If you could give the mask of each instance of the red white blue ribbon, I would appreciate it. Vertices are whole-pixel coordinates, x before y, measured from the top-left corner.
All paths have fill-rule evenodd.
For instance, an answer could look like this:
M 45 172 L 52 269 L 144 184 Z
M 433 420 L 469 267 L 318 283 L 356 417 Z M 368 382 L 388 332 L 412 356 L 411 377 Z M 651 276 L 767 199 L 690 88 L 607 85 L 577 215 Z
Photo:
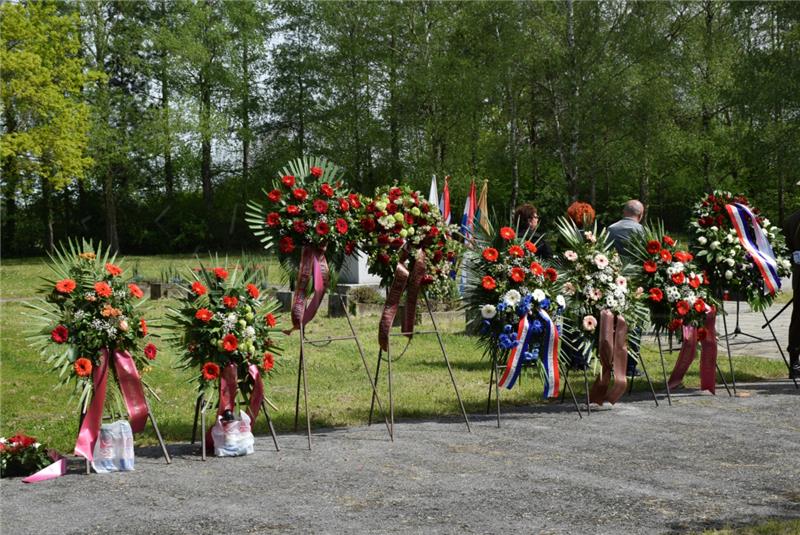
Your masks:
M 539 310 L 539 317 L 543 324 L 544 336 L 540 353 L 540 359 L 544 368 L 544 398 L 557 398 L 559 393 L 560 385 L 560 380 L 558 359 L 559 351 L 559 335 L 557 327 L 549 316 L 544 310 Z
M 741 245 L 749 253 L 762 276 L 765 284 L 765 292 L 773 295 L 780 289 L 781 285 L 774 253 L 757 221 L 756 217 L 747 206 L 737 203 L 726 205 L 726 209 L 731 219 L 733 226 L 737 233 Z
M 527 314 L 520 319 L 518 326 L 517 339 L 516 345 L 512 349 L 507 360 L 504 372 L 497 385 L 501 388 L 512 389 L 521 372 L 523 361 L 522 355 L 527 348 L 526 343 L 532 331 Z

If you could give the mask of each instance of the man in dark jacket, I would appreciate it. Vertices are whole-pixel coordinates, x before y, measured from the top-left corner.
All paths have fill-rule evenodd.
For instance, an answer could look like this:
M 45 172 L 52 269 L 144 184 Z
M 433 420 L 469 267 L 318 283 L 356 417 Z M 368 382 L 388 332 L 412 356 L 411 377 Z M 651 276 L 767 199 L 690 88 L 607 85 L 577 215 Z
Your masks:
M 789 345 L 788 350 L 790 357 L 790 378 L 800 378 L 800 303 L 800 249 L 800 209 L 785 218 L 783 229 L 792 263 L 792 279 L 793 301 L 792 312 L 789 330 Z

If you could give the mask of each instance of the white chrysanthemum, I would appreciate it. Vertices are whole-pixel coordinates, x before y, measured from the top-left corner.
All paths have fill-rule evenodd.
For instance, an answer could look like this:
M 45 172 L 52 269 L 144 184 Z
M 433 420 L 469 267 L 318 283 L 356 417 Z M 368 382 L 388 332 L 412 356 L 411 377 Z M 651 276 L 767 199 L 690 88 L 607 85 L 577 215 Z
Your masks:
M 489 320 L 494 318 L 497 312 L 495 306 L 490 304 L 486 304 L 481 307 L 481 316 L 485 319 Z
M 613 308 L 617 306 L 618 304 L 617 300 L 614 296 L 610 295 L 607 295 L 605 300 L 606 302 L 606 306 Z
M 546 296 L 545 292 L 538 288 L 533 291 L 532 295 L 533 299 L 539 302 L 543 301 L 546 297 Z
M 252 326 L 247 326 L 244 331 L 244 337 L 249 339 L 254 338 L 255 338 L 255 333 L 256 335 L 255 328 Z
M 681 262 L 675 262 L 668 266 L 666 271 L 668 275 L 673 275 L 681 272 L 684 271 L 685 267 L 683 263 Z
M 517 290 L 511 289 L 503 296 L 503 300 L 507 305 L 515 307 L 521 300 L 521 294 Z
M 668 302 L 673 302 L 677 301 L 680 297 L 680 292 L 676 287 L 672 286 L 668 286 L 665 292 Z
M 83 319 L 85 317 L 86 313 L 82 310 L 77 310 L 74 314 L 74 319 L 79 321 Z

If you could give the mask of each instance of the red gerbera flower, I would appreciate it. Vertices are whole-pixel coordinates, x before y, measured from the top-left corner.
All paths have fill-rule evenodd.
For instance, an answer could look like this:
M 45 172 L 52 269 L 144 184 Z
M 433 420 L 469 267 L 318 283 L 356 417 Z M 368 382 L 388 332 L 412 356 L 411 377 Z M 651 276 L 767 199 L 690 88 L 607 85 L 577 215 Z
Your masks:
M 522 282 L 525 278 L 525 273 L 523 269 L 518 267 L 513 267 L 510 271 L 510 277 L 513 281 L 518 283 Z
M 279 240 L 279 248 L 280 252 L 285 254 L 289 254 L 294 251 L 295 247 L 293 240 L 290 236 L 285 236 Z
M 657 265 L 654 261 L 649 260 L 645 262 L 644 261 L 643 267 L 644 271 L 648 273 L 654 273 L 658 270 Z
M 274 315 L 271 313 L 269 313 L 265 315 L 265 323 L 270 327 L 275 327 L 276 323 L 276 319 Z
M 75 281 L 71 279 L 64 279 L 58 281 L 55 286 L 56 291 L 63 294 L 70 294 L 77 286 Z
M 228 272 L 223 268 L 218 267 L 213 269 L 213 271 L 217 279 L 224 280 L 226 280 L 228 276 Z
M 672 261 L 672 255 L 668 250 L 664 249 L 662 249 L 659 254 L 662 261 L 668 263 Z
M 544 270 L 542 266 L 538 263 L 534 262 L 530 264 L 530 269 L 533 275 L 537 276 L 541 276 L 544 274 Z
M 316 227 L 316 231 L 318 235 L 323 236 L 327 235 L 329 233 L 330 229 L 329 225 L 325 222 L 321 221 L 317 223 Z
M 302 188 L 295 188 L 292 193 L 294 198 L 299 201 L 305 201 L 308 195 L 306 190 Z
M 700 278 L 696 276 L 694 276 L 689 279 L 689 285 L 694 289 L 698 288 L 702 282 Z
M 122 274 L 122 269 L 115 265 L 111 263 L 106 263 L 105 265 L 105 269 L 113 278 Z
M 247 284 L 246 289 L 250 296 L 254 299 L 258 298 L 260 294 L 258 287 L 251 283 L 252 284 Z
M 358 194 L 352 193 L 347 196 L 352 207 L 357 209 L 361 207 L 361 202 L 360 202 Z
M 195 318 L 207 324 L 213 317 L 213 313 L 209 310 L 205 308 L 199 308 L 195 314 Z
M 695 301 L 693 306 L 696 312 L 701 313 L 705 312 L 706 306 L 706 304 L 702 298 L 697 298 Z
M 654 240 L 650 240 L 647 244 L 647 252 L 650 254 L 655 254 L 659 252 L 661 248 L 660 244 L 658 241 Z
M 318 178 L 322 176 L 323 172 L 323 170 L 319 167 L 311 167 L 310 170 L 310 174 L 316 178 Z
M 267 194 L 269 200 L 273 202 L 279 202 L 282 196 L 281 192 L 279 190 L 275 189 L 270 192 Z
M 137 298 L 142 298 L 144 295 L 144 293 L 139 286 L 134 283 L 130 283 L 129 285 L 128 283 L 128 288 L 131 295 Z
M 549 280 L 551 282 L 556 282 L 558 278 L 558 274 L 556 270 L 553 268 L 549 268 L 545 269 L 544 274 L 545 278 Z
M 321 214 L 326 213 L 327 213 L 328 209 L 328 204 L 327 202 L 323 200 L 318 199 L 313 202 L 313 207 L 316 212 Z
M 482 278 L 482 287 L 487 290 L 494 290 L 496 287 L 496 282 L 494 278 L 490 276 L 487 275 Z
M 228 352 L 233 352 L 237 350 L 238 346 L 238 341 L 237 337 L 233 334 L 228 333 L 222 340 L 223 344 L 223 349 Z
M 508 252 L 511 256 L 516 257 L 520 257 L 524 256 L 524 251 L 521 246 L 516 245 L 512 245 L 514 246 L 509 247 Z
M 346 220 L 342 218 L 338 218 L 335 223 L 336 229 L 338 233 L 343 234 L 347 233 L 348 229 L 348 224 Z
M 294 187 L 295 181 L 295 177 L 292 175 L 284 175 L 281 180 L 284 186 L 288 188 L 290 188 Z
M 489 247 L 489 248 L 484 249 L 482 255 L 485 260 L 491 262 L 495 262 L 498 258 L 498 251 L 494 248 Z
M 677 251 L 673 254 L 673 258 L 678 261 L 683 263 L 690 262 L 693 258 L 693 256 L 689 253 L 685 251 Z
M 339 206 L 341 211 L 346 212 L 350 210 L 350 204 L 347 200 L 343 199 L 339 198 L 341 199 L 338 199 Z
M 301 211 L 301 210 L 298 206 L 294 205 L 287 205 L 286 210 L 289 215 L 298 215 Z
M 661 302 L 663 298 L 663 293 L 661 289 L 657 288 L 654 287 L 649 290 L 649 299 L 655 302 Z
M 681 300 L 676 303 L 676 309 L 678 313 L 682 316 L 684 316 L 689 313 L 690 307 L 688 303 L 688 302 L 684 300 Z
M 74 364 L 74 368 L 76 375 L 81 377 L 85 377 L 89 376 L 92 372 L 93 367 L 92 362 L 88 359 L 84 357 L 81 357 L 76 360 Z
M 231 309 L 235 309 L 238 305 L 239 301 L 238 297 L 234 296 L 223 296 L 223 303 L 226 308 Z
M 69 332 L 66 326 L 62 325 L 57 325 L 51 333 L 51 339 L 55 342 L 60 344 L 65 343 L 68 339 Z
M 300 234 L 304 234 L 308 229 L 308 227 L 305 222 L 301 219 L 298 219 L 293 221 L 292 227 L 294 231 Z
M 144 350 L 144 354 L 148 360 L 153 360 L 156 358 L 157 354 L 157 348 L 154 344 L 150 343 L 145 346 Z
M 111 296 L 112 292 L 112 288 L 105 282 L 101 282 L 94 283 L 94 288 L 96 293 L 101 297 L 105 298 Z
M 275 227 L 280 225 L 280 215 L 276 212 L 272 212 L 267 215 L 266 220 L 267 225 L 271 227 Z
M 334 191 L 332 187 L 327 183 L 323 183 L 320 187 L 320 190 L 322 194 L 329 198 L 333 197 L 334 193 Z
M 668 328 L 670 331 L 674 331 L 681 327 L 684 321 L 680 318 L 675 318 L 677 319 L 674 319 L 669 323 Z
M 220 367 L 215 363 L 211 362 L 207 362 L 203 365 L 202 372 L 203 379 L 209 381 L 214 380 L 218 378 L 220 373 Z
M 673 246 L 675 244 L 675 240 L 673 239 L 668 235 L 664 235 L 662 239 L 663 243 L 664 243 L 669 246 Z
M 530 241 L 525 240 L 524 244 L 525 248 L 532 254 L 535 254 L 538 250 L 538 248 L 536 244 Z
M 516 237 L 516 233 L 515 232 L 512 228 L 508 227 L 502 227 L 500 230 L 500 235 L 503 239 L 507 240 L 511 240 L 515 238 Z
M 207 293 L 207 289 L 201 282 L 197 281 L 195 281 L 192 285 L 191 287 L 193 292 L 198 296 L 203 295 Z
M 263 360 L 262 367 L 266 372 L 270 371 L 274 366 L 274 355 L 269 352 L 265 352 Z
M 680 285 L 684 283 L 685 281 L 685 276 L 684 272 L 679 272 L 672 275 L 671 274 L 671 279 L 676 285 Z
M 140 331 L 142 335 L 143 336 L 147 336 L 148 332 L 148 328 L 146 322 L 144 318 L 140 318 Z

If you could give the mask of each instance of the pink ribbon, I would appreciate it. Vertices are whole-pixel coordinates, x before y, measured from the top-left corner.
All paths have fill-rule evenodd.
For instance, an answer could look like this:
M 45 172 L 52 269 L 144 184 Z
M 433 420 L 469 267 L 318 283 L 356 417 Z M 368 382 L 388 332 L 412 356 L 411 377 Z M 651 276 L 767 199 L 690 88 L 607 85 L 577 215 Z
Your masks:
M 51 451 L 49 455 L 54 462 L 46 467 L 31 475 L 21 480 L 24 483 L 34 483 L 54 479 L 62 476 L 66 474 L 67 464 L 65 459 L 55 451 Z
M 301 320 L 304 327 L 315 316 L 326 292 L 329 281 L 329 270 L 324 250 L 317 247 L 304 246 L 302 250 L 299 271 L 291 311 L 293 330 L 300 328 Z M 310 301 L 306 302 L 306 291 L 308 283 L 313 280 L 313 295 Z
M 254 426 L 261 406 L 264 399 L 264 389 L 258 366 L 254 364 L 250 364 L 248 368 L 248 373 L 253 381 L 253 388 L 250 394 L 249 412 Z
M 81 425 L 74 451 L 76 455 L 82 456 L 89 460 L 93 460 L 93 450 L 99 434 L 103 413 L 107 387 L 109 363 L 109 352 L 105 347 L 101 352 L 101 364 L 93 369 L 93 391 L 90 405 Z M 132 432 L 141 432 L 144 428 L 148 412 L 141 380 L 132 357 L 128 352 L 115 350 L 113 354 L 113 362 L 116 375 L 129 415 Z
M 715 325 L 716 319 L 716 310 L 712 308 L 706 313 L 705 326 L 707 333 L 705 339 L 700 340 L 701 348 L 700 377 L 702 390 L 707 390 L 713 394 L 716 386 L 716 369 L 717 351 L 716 329 Z M 698 339 L 697 329 L 692 326 L 683 326 L 683 341 L 678 358 L 668 381 L 669 388 L 674 389 L 679 385 L 695 358 Z

